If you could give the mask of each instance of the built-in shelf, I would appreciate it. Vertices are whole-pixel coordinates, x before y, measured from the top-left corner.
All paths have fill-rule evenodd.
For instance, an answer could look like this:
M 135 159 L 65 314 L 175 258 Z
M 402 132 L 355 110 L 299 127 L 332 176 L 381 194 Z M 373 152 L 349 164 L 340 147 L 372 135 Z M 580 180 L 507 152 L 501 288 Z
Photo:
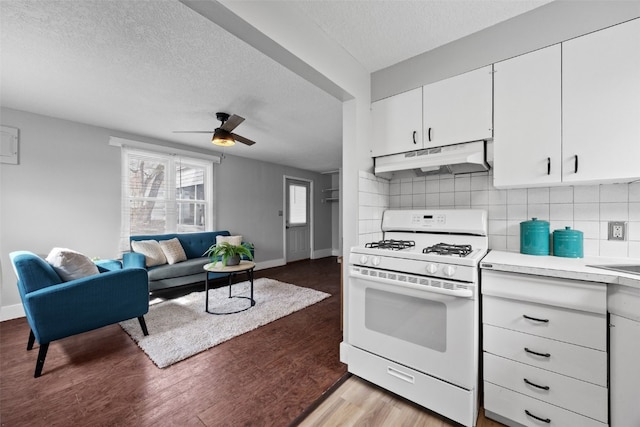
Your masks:
M 335 202 L 340 200 L 339 195 L 340 188 L 338 187 L 332 187 L 330 188 L 322 189 L 323 194 L 324 192 L 331 193 L 329 197 L 323 198 L 322 201 L 323 203 L 328 202 Z M 321 172 L 324 174 L 338 174 L 341 172 L 338 170 L 332 170 L 334 171 Z M 332 184 L 335 185 L 335 182 Z M 337 195 L 335 194 L 333 193 L 337 193 Z

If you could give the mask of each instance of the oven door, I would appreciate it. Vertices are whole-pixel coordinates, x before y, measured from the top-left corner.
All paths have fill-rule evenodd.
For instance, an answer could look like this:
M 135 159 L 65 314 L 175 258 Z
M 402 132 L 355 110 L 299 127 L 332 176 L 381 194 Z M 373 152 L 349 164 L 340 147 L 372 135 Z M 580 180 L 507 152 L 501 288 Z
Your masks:
M 348 340 L 351 345 L 469 390 L 474 389 L 477 383 L 478 337 L 478 301 L 473 293 L 456 292 L 445 289 L 431 289 L 426 286 L 373 276 L 363 277 L 361 268 L 351 268 L 348 307 Z

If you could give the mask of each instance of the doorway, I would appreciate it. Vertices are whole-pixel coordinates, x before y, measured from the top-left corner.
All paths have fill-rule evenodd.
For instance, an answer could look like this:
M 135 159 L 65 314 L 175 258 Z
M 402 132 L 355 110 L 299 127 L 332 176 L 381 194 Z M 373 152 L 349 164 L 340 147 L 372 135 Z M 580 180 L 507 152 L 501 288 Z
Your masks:
M 285 263 L 311 258 L 311 199 L 311 181 L 309 181 L 297 178 L 285 177 Z

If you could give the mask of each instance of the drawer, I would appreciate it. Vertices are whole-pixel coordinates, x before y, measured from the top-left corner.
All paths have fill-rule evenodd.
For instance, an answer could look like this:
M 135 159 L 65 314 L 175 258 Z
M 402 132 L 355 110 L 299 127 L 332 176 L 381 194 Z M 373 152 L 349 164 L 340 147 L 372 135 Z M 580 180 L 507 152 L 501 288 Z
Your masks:
M 483 323 L 508 329 L 596 349 L 606 351 L 607 323 L 605 314 L 598 314 L 534 303 L 513 300 L 489 296 L 483 296 Z
M 348 350 L 348 371 L 383 388 L 399 395 L 466 426 L 474 426 L 477 418 L 478 409 L 477 389 L 467 390 L 411 369 L 357 348 L 350 346 Z
M 500 328 L 489 325 L 483 325 L 483 347 L 484 351 L 509 359 L 513 360 L 604 387 L 608 386 L 607 365 L 607 352 L 586 348 L 549 339 Z M 533 352 L 544 355 L 548 353 L 549 357 L 541 356 L 526 351 L 525 348 Z
M 606 423 L 608 419 L 608 392 L 607 388 L 582 381 L 494 355 L 484 352 L 484 380 L 489 382 L 560 407 Z
M 484 386 L 484 400 L 485 416 L 492 419 L 494 414 L 512 421 L 519 425 L 541 427 L 539 426 L 560 427 L 576 426 L 585 427 L 603 427 L 607 424 L 547 403 L 507 389 L 485 381 Z M 497 419 L 502 423 L 506 420 Z M 537 416 L 540 420 L 533 418 Z
M 482 293 L 486 295 L 520 301 L 524 301 L 576 310 L 601 314 L 607 314 L 607 286 L 603 283 L 590 282 L 561 278 L 539 276 L 527 274 L 500 272 L 483 269 L 481 273 Z

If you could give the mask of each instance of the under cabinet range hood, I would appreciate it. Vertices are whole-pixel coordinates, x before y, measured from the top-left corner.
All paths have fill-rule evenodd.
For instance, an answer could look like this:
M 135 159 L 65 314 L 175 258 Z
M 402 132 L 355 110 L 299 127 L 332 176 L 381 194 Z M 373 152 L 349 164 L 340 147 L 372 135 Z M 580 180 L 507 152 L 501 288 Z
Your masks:
M 486 158 L 486 141 L 476 141 L 467 143 L 431 148 L 374 158 L 374 175 L 390 178 L 394 172 L 414 171 L 417 176 L 432 174 L 457 174 L 486 171 L 490 168 Z

